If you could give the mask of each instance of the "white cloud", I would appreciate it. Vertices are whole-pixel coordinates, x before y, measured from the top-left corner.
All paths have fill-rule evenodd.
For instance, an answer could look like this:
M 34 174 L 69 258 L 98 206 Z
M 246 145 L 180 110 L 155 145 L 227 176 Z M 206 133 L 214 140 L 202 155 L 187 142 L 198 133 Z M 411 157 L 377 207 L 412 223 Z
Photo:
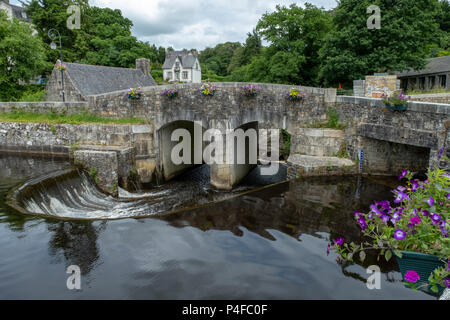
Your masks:
M 251 31 L 264 13 L 274 11 L 276 4 L 287 5 L 295 1 L 298 5 L 308 2 L 330 9 L 336 5 L 336 0 L 315 0 L 303 1 L 281 0 L 147 0 L 90 0 L 91 5 L 95 6 L 121 9 L 124 16 L 132 20 L 134 24 L 133 34 L 141 40 L 156 44 L 158 46 L 172 46 L 176 49 L 188 48 L 186 49 L 196 48 L 200 50 L 208 46 L 214 46 L 218 43 L 229 41 L 245 41 L 246 34 Z
M 336 6 L 336 0 L 307 0 L 303 1 L 285 0 L 89 0 L 91 6 L 106 7 L 113 9 L 120 9 L 123 15 L 133 21 L 133 33 L 138 39 L 166 47 L 171 46 L 176 49 L 191 48 L 203 49 L 208 46 L 214 46 L 219 43 L 230 41 L 245 41 L 247 33 L 252 31 L 263 14 L 274 11 L 277 4 L 288 6 L 289 4 L 294 3 L 301 5 L 306 2 L 329 9 Z M 19 5 L 18 0 L 11 0 L 11 3 Z

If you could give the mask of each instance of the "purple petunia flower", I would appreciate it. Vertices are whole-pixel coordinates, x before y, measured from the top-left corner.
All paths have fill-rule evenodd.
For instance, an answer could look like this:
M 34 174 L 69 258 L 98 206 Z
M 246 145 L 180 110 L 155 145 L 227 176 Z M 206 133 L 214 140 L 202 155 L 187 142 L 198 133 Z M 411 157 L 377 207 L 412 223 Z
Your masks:
M 397 212 L 394 212 L 392 217 L 395 221 L 399 221 L 401 219 L 401 215 L 400 213 L 396 211 Z
M 441 232 L 443 236 L 443 237 L 447 238 L 449 237 L 449 233 L 445 228 L 441 227 L 440 228 Z
M 406 176 L 408 172 L 408 170 L 403 170 L 399 176 L 398 175 L 398 180 L 401 180 L 406 177 Z
M 417 190 L 419 187 L 419 182 L 416 178 L 416 180 L 411 181 L 411 191 L 413 191 L 413 192 Z
M 374 213 L 378 215 L 382 215 L 382 213 L 378 208 L 376 205 L 372 204 L 371 206 L 370 204 L 371 211 Z
M 387 223 L 390 219 L 391 218 L 387 215 L 384 214 L 380 216 L 381 221 L 384 221 L 382 222 Z
M 431 215 L 431 217 L 433 224 L 438 224 L 441 220 L 441 216 L 438 214 L 435 213 Z
M 395 190 L 394 193 L 396 193 L 396 197 L 395 198 L 394 203 L 400 203 L 404 201 L 405 200 L 409 199 L 408 195 L 405 193 L 404 192 Z
M 340 237 L 338 238 L 334 240 L 333 239 L 334 244 L 340 246 L 344 243 L 344 238 L 342 237 Z
M 418 273 L 413 270 L 408 270 L 405 275 L 404 277 L 406 281 L 414 283 L 416 283 L 419 279 L 420 281 L 420 277 Z
M 431 207 L 433 207 L 434 201 L 433 197 L 430 196 L 428 200 L 427 201 L 428 205 Z
M 413 216 L 411 217 L 410 218 L 410 222 L 414 225 L 416 225 L 420 223 L 421 221 L 421 219 L 417 216 Z
M 450 288 L 450 277 L 448 277 L 444 279 L 444 285 L 448 288 Z
M 384 210 L 388 210 L 390 209 L 390 205 L 389 201 L 385 200 L 383 201 L 376 202 L 374 203 L 378 206 L 382 206 L 380 207 Z
M 401 240 L 405 239 L 406 237 L 406 232 L 400 229 L 396 229 L 394 233 L 394 237 L 395 239 L 400 241 Z
M 358 211 L 354 211 L 354 213 L 355 217 L 360 218 L 364 215 L 362 213 Z
M 423 210 L 422 213 L 423 217 L 424 216 L 430 217 L 430 215 L 429 211 L 425 210 Z
M 368 226 L 365 219 L 363 218 L 359 218 L 358 220 L 358 224 L 359 223 L 362 230 L 368 229 L 367 228 Z

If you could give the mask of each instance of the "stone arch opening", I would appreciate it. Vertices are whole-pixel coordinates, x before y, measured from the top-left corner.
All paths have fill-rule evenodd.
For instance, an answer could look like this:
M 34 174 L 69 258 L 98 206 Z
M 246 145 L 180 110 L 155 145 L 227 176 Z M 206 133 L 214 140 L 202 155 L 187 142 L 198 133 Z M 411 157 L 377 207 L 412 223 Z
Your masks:
M 176 120 L 161 126 L 157 131 L 158 145 L 159 155 L 158 172 L 163 181 L 167 181 L 196 166 L 203 164 L 203 152 L 205 145 L 203 141 L 203 136 L 205 128 L 197 122 L 184 120 Z

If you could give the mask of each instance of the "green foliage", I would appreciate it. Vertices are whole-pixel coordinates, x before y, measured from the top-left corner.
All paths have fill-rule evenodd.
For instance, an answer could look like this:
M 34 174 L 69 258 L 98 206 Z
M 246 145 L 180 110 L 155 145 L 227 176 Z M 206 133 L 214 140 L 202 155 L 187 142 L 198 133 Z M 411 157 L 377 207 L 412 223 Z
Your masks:
M 335 10 L 334 19 L 334 30 L 327 35 L 320 51 L 320 58 L 322 62 L 320 70 L 320 78 L 326 86 L 335 86 L 340 82 L 351 86 L 353 80 L 375 72 L 396 71 L 404 70 L 409 68 L 420 69 L 424 67 L 427 54 L 426 45 L 432 42 L 438 28 L 436 17 L 438 10 L 438 0 L 401 0 L 393 2 L 386 0 L 341 0 Z M 382 16 L 380 29 L 368 29 L 366 25 L 369 15 L 365 12 L 370 5 L 376 5 L 380 7 Z
M 71 0 L 67 1 L 53 0 L 31 0 L 26 6 L 28 16 L 32 19 L 34 25 L 40 37 L 46 44 L 46 50 L 48 58 L 48 65 L 46 71 L 50 72 L 55 62 L 59 57 L 59 50 L 50 50 L 49 45 L 51 41 L 46 34 L 51 27 L 59 30 L 62 38 L 63 54 L 64 61 L 119 67 L 135 67 L 135 59 L 140 58 L 147 58 L 154 62 L 162 64 L 165 58 L 165 49 L 145 42 L 139 41 L 131 34 L 132 21 L 122 16 L 121 11 L 117 9 L 90 7 L 87 0 Z M 66 26 L 67 15 L 67 7 L 72 4 L 80 5 L 81 14 L 81 29 L 69 30 Z
M 17 110 L 11 113 L 0 113 L 0 121 L 9 122 L 29 122 L 36 123 L 59 124 L 80 124 L 89 123 L 112 124 L 143 124 L 147 122 L 145 119 L 135 118 L 119 118 L 121 119 L 106 118 L 85 112 L 78 114 L 67 115 L 54 113 L 54 112 L 42 114 L 39 113 L 18 111 Z
M 19 80 L 27 82 L 38 75 L 42 70 L 45 65 L 45 54 L 43 44 L 39 38 L 32 35 L 33 30 L 29 24 L 20 21 L 16 18 L 9 20 L 4 10 L 0 10 L 0 100 L 7 101 L 11 100 L 15 101 L 19 100 L 22 95 L 20 91 L 24 86 L 19 85 Z

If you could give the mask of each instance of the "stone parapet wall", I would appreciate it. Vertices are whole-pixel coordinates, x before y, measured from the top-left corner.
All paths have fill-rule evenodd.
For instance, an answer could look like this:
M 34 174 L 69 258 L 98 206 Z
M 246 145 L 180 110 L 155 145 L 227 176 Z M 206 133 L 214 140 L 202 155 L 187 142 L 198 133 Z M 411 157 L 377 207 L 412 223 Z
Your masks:
M 80 145 L 84 144 L 110 146 L 131 146 L 136 147 L 138 157 L 150 157 L 154 156 L 153 143 L 153 130 L 151 126 L 145 125 L 96 125 L 92 124 L 80 125 L 72 125 L 66 124 L 52 125 L 41 123 L 0 122 L 0 150 L 4 150 L 35 153 L 64 153 L 68 154 Z
M 271 84 L 260 84 L 261 90 L 257 97 L 248 98 L 242 92 L 240 88 L 248 83 L 214 83 L 216 91 L 214 96 L 202 96 L 199 91 L 200 84 L 186 83 L 182 84 L 142 88 L 143 94 L 142 98 L 138 100 L 131 100 L 127 98 L 126 91 L 121 91 L 89 97 L 89 109 L 102 116 L 109 117 L 141 117 L 146 118 L 154 123 L 156 129 L 175 120 L 201 121 L 204 128 L 209 128 L 219 121 L 226 121 L 229 128 L 236 128 L 243 124 L 258 120 L 260 128 L 282 128 L 293 131 L 301 124 L 326 120 L 326 109 L 329 104 L 334 104 L 336 96 L 336 89 L 330 89 Z M 288 93 L 292 86 L 307 93 L 305 101 L 293 102 L 288 99 Z M 163 89 L 179 89 L 178 97 L 171 99 L 160 95 Z
M 413 101 L 430 102 L 435 103 L 446 104 L 450 104 L 450 92 L 448 93 L 431 94 L 427 94 L 413 95 L 409 96 L 408 100 Z
M 11 113 L 15 111 L 31 112 L 36 113 L 47 113 L 68 114 L 66 115 L 75 114 L 79 114 L 83 112 L 88 111 L 88 106 L 87 102 L 27 102 L 0 102 L 0 113 Z

